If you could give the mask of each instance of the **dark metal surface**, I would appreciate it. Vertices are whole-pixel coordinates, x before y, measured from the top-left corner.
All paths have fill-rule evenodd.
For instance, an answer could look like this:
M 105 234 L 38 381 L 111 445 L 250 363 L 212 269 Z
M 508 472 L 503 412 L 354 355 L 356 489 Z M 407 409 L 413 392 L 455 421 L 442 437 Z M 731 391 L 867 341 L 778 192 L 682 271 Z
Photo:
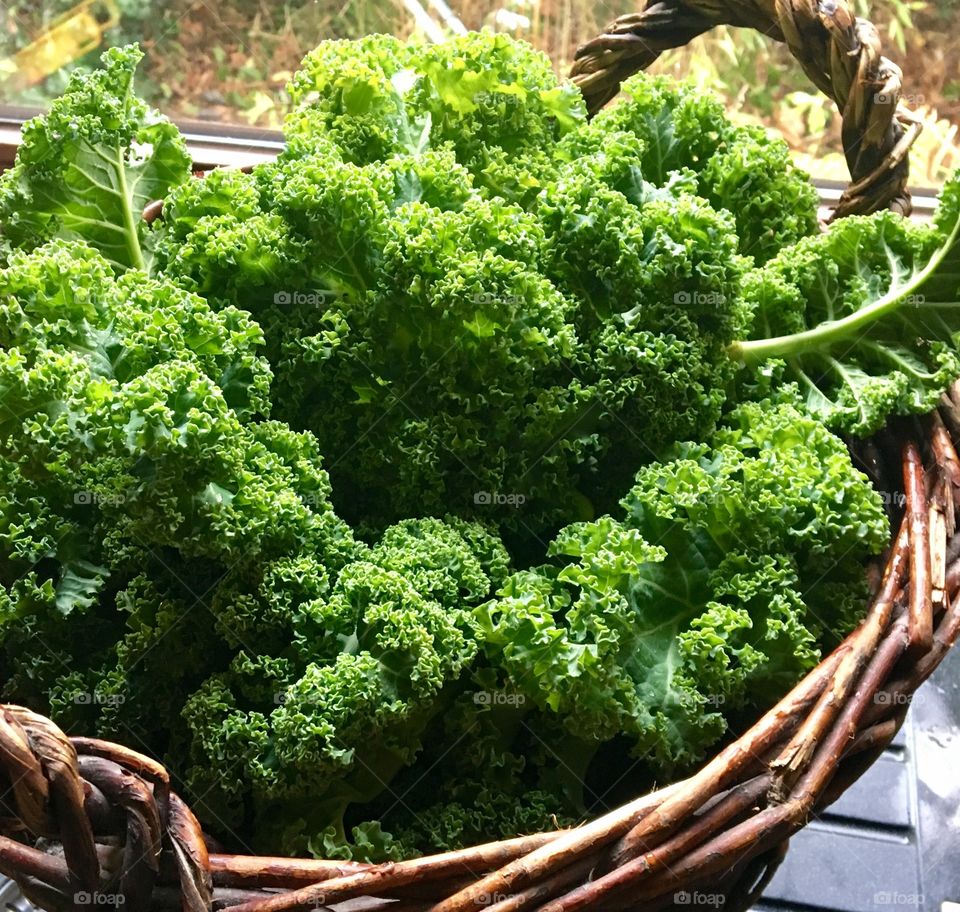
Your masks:
M 1 876 L 0 877 L 0 908 L 6 912 L 30 912 L 34 908 L 23 899 L 15 884 L 11 881 Z

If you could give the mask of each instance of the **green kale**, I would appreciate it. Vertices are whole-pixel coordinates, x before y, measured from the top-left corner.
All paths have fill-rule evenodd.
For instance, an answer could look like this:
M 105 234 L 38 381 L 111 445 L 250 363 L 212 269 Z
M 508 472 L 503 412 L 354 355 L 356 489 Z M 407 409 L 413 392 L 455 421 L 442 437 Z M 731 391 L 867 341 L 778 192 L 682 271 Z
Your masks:
M 579 97 L 531 47 L 502 35 L 470 34 L 431 48 L 380 36 L 320 45 L 293 80 L 285 151 L 248 173 L 224 169 L 194 180 L 178 131 L 132 96 L 137 49 L 108 51 L 101 72 L 71 79 L 67 93 L 26 129 L 16 165 L 0 179 L 0 676 L 3 697 L 51 711 L 62 724 L 152 750 L 184 781 L 208 828 L 258 837 L 258 848 L 381 860 L 580 821 L 612 799 L 602 778 L 613 757 L 654 779 L 694 765 L 731 725 L 775 700 L 863 615 L 866 561 L 889 540 L 879 497 L 853 468 L 839 433 L 870 433 L 891 416 L 926 411 L 960 371 L 956 325 L 960 176 L 949 181 L 933 226 L 917 226 L 889 214 L 847 220 L 817 235 L 815 193 L 779 143 L 757 130 L 731 126 L 717 102 L 691 88 L 640 75 L 627 83 L 624 101 L 587 124 Z M 163 197 L 163 216 L 150 227 L 139 217 L 144 202 Z
M 314 438 L 272 421 L 248 421 L 269 407 L 270 369 L 258 352 L 263 336 L 246 314 L 229 307 L 214 312 L 202 299 L 163 278 L 150 279 L 133 269 L 116 278 L 105 258 L 83 244 L 54 240 L 28 253 L 16 252 L 0 275 L 0 459 L 5 481 L 0 507 L 0 643 L 8 690 L 88 716 L 99 707 L 149 732 L 153 690 L 178 712 L 188 692 L 166 683 L 176 676 L 177 660 L 153 664 L 163 653 L 154 649 L 187 614 L 203 614 L 204 599 L 225 574 L 305 551 L 335 570 L 356 556 L 357 546 L 349 529 L 332 512 L 329 483 Z M 197 655 L 189 641 L 175 656 Z M 193 642 L 210 647 L 210 636 L 197 636 Z
M 504 35 L 473 33 L 436 46 L 417 47 L 380 35 L 353 41 L 327 41 L 306 57 L 289 88 L 294 110 L 285 123 L 285 134 L 295 145 L 310 149 L 318 135 L 332 140 L 347 161 L 361 165 L 384 161 L 398 155 L 413 156 L 448 145 L 484 194 L 519 201 L 529 201 L 552 169 L 550 145 L 586 119 L 583 101 L 571 83 L 558 83 L 548 57 Z
M 623 503 L 624 519 L 605 518 L 564 528 L 549 549 L 559 562 L 513 575 L 496 598 L 476 611 L 487 661 L 505 670 L 509 686 L 543 712 L 557 714 L 570 734 L 600 743 L 619 735 L 627 736 L 634 752 L 664 771 L 689 767 L 726 731 L 724 716 L 748 706 L 766 706 L 820 660 L 819 642 L 838 635 L 849 621 L 838 595 L 866 600 L 866 574 L 849 570 L 886 546 L 889 532 L 880 497 L 853 468 L 842 441 L 792 407 L 749 403 L 736 411 L 710 444 L 681 444 L 673 459 L 644 467 Z M 562 759 L 566 742 L 560 736 L 554 749 Z
M 133 95 L 133 76 L 142 54 L 136 47 L 108 50 L 103 56 L 104 69 L 89 75 L 73 74 L 63 95 L 52 103 L 48 112 L 25 124 L 15 166 L 0 177 L 0 222 L 3 237 L 20 249 L 29 250 L 53 238 L 83 240 L 100 251 L 115 269 L 148 268 L 151 260 L 147 226 L 140 217 L 146 203 L 164 197 L 170 189 L 190 179 L 190 162 L 184 141 L 176 127 Z
M 652 77 L 640 73 L 622 84 L 623 101 L 598 114 L 586 135 L 586 149 L 597 142 L 594 136 L 622 132 L 636 136 L 644 151 L 635 158 L 636 173 L 655 188 L 693 179 L 697 192 L 718 209 L 727 209 L 736 220 L 740 252 L 762 264 L 784 247 L 817 232 L 817 194 L 809 177 L 792 164 L 786 144 L 755 127 L 736 127 L 730 123 L 719 100 L 691 85 L 678 85 L 666 77 Z M 574 139 L 573 151 L 584 147 Z
M 960 293 L 960 171 L 945 184 L 933 226 L 910 222 L 890 213 L 839 220 L 823 235 L 800 241 L 745 278 L 743 297 L 757 308 L 752 338 L 730 348 L 731 356 L 795 384 L 808 410 L 836 430 L 864 436 L 878 430 L 891 415 L 921 414 L 935 408 L 943 391 L 960 375 L 960 330 L 955 319 Z
M 455 695 L 458 681 L 477 653 L 477 642 L 470 609 L 490 596 L 507 571 L 507 556 L 499 542 L 482 529 L 465 523 L 432 519 L 406 522 L 390 528 L 366 555 L 342 568 L 332 586 L 313 569 L 299 565 L 270 570 L 258 592 L 251 590 L 245 600 L 234 588 L 222 604 L 235 616 L 238 605 L 255 626 L 243 626 L 249 641 L 277 653 L 240 651 L 227 670 L 211 677 L 187 701 L 183 712 L 191 733 L 189 782 L 223 821 L 254 815 L 258 838 L 268 847 L 280 839 L 287 848 L 301 847 L 305 833 L 317 844 L 349 852 L 347 816 L 354 806 L 364 806 L 389 789 L 392 779 L 423 750 L 423 732 Z M 223 775 L 220 761 L 229 757 L 230 775 Z M 276 592 L 284 593 L 284 603 L 276 604 Z

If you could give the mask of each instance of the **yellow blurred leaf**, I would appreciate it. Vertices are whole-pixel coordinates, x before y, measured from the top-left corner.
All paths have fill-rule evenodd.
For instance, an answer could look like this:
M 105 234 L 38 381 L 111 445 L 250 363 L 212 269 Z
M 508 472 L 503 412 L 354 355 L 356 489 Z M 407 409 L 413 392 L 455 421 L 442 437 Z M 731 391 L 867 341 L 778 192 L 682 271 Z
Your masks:
M 252 105 L 243 112 L 243 116 L 250 124 L 254 124 L 269 111 L 276 106 L 274 99 L 263 91 L 256 91 Z

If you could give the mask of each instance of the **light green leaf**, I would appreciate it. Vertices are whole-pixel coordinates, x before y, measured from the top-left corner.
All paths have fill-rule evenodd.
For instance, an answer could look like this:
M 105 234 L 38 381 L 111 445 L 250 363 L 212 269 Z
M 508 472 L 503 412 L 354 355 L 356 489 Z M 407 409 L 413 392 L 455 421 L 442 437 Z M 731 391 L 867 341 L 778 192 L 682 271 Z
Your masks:
M 133 74 L 142 54 L 136 47 L 109 50 L 102 57 L 104 68 L 89 76 L 73 76 L 64 95 L 52 103 L 50 110 L 25 125 L 16 163 L 0 180 L 0 221 L 4 235 L 16 246 L 29 250 L 52 238 L 83 240 L 100 251 L 117 271 L 133 268 L 149 269 L 148 227 L 141 218 L 146 203 L 163 198 L 170 188 L 190 178 L 190 160 L 183 140 L 176 127 L 133 95 Z

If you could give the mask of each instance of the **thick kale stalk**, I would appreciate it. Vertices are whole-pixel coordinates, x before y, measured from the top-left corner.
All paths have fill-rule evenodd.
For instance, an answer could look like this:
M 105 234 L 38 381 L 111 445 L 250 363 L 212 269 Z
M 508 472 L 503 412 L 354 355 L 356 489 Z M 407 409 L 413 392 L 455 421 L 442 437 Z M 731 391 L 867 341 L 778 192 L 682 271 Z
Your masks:
M 861 435 L 876 431 L 892 415 L 923 413 L 935 407 L 941 393 L 960 373 L 960 175 L 955 175 L 944 188 L 933 227 L 912 223 L 888 213 L 862 218 L 847 218 L 824 234 L 801 240 L 746 277 L 743 295 L 756 309 L 753 338 L 733 343 L 727 350 L 732 358 L 756 370 L 772 360 L 771 374 L 796 384 L 808 410 L 834 429 Z

